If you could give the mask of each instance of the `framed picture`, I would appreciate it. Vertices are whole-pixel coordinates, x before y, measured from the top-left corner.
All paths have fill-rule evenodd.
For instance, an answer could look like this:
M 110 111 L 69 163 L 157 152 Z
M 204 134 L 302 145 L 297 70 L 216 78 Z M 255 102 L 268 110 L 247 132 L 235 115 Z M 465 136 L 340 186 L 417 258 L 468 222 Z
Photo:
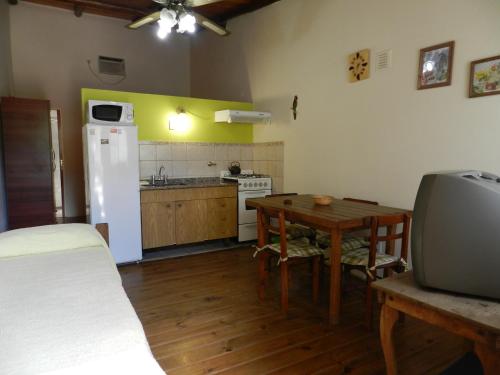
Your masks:
M 420 52 L 419 66 L 418 83 L 418 89 L 426 89 L 451 85 L 453 63 L 454 45 L 454 40 L 446 43 L 441 44 L 421 49 Z
M 500 94 L 500 55 L 498 56 L 492 57 L 471 62 L 470 76 L 469 97 L 475 97 L 491 95 Z
M 365 49 L 356 52 L 348 56 L 348 66 L 349 82 L 353 83 L 361 81 L 370 78 L 370 49 Z

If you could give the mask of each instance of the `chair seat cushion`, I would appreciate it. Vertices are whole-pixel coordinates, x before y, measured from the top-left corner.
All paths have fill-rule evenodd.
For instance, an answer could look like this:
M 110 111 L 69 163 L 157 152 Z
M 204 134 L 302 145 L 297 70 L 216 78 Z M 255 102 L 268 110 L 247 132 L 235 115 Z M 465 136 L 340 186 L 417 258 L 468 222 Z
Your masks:
M 312 229 L 308 227 L 302 225 L 296 224 L 287 224 L 286 227 L 287 239 L 291 240 L 300 238 L 302 237 L 306 237 L 310 238 L 314 237 L 315 233 L 316 232 Z
M 369 253 L 369 248 L 359 248 L 352 250 L 342 251 L 341 263 L 346 264 L 353 266 L 363 266 L 368 267 Z M 388 254 L 377 254 L 374 268 L 389 264 L 398 262 L 401 259 L 397 256 L 393 256 Z M 327 262 L 328 264 L 330 260 L 328 258 Z
M 309 238 L 313 238 L 315 235 L 315 231 L 308 227 L 302 225 L 296 224 L 287 224 L 286 227 L 286 234 L 287 240 L 299 239 L 304 237 Z M 272 235 L 271 242 L 275 243 L 279 243 L 280 239 L 279 235 L 277 232 L 276 235 Z
M 348 234 L 344 234 L 342 241 L 342 250 L 345 251 L 351 250 L 368 247 L 370 245 L 368 241 L 362 237 L 352 236 Z M 317 245 L 322 248 L 326 248 L 330 247 L 330 234 L 323 232 L 317 233 L 316 241 Z
M 307 238 L 296 239 L 287 241 L 287 254 L 288 258 L 307 257 L 317 256 L 320 255 L 324 255 L 324 251 L 321 249 L 313 245 L 311 245 Z M 268 249 L 281 255 L 280 245 L 272 243 L 262 249 Z

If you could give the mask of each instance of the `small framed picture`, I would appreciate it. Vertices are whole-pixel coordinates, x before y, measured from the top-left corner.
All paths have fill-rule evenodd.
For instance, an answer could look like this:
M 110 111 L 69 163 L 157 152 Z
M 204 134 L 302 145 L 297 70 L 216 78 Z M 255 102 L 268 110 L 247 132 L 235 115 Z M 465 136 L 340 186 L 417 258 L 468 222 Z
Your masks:
M 476 97 L 500 94 L 500 55 L 492 57 L 478 60 L 471 62 L 470 76 L 469 97 Z
M 421 49 L 420 53 L 418 81 L 418 90 L 424 89 L 433 88 L 451 85 L 453 63 L 454 45 L 454 41 L 449 42 Z

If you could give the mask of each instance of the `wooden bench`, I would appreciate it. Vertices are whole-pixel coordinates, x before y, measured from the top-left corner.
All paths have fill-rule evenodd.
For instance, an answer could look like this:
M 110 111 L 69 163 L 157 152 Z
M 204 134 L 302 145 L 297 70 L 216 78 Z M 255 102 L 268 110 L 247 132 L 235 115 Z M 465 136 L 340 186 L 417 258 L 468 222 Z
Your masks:
M 489 300 L 463 296 L 432 290 L 420 288 L 415 282 L 411 271 L 372 283 L 372 287 L 379 291 L 382 304 L 380 323 L 380 334 L 388 375 L 398 374 L 393 339 L 393 329 L 401 314 L 403 313 L 443 328 L 453 333 L 464 337 L 474 343 L 474 351 L 481 361 L 485 375 L 498 374 L 500 370 L 500 303 Z M 467 277 L 464 273 L 464 283 Z

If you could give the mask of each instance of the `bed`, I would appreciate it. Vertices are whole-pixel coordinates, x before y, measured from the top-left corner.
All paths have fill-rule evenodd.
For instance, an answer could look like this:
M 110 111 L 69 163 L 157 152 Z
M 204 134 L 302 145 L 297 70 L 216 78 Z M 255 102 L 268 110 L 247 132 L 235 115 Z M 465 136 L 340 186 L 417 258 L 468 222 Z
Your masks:
M 83 224 L 63 224 L 10 231 L 0 234 L 0 374 L 52 374 L 132 374 L 159 375 L 164 373 L 152 355 L 141 324 L 122 286 L 120 276 L 105 241 L 93 227 Z

